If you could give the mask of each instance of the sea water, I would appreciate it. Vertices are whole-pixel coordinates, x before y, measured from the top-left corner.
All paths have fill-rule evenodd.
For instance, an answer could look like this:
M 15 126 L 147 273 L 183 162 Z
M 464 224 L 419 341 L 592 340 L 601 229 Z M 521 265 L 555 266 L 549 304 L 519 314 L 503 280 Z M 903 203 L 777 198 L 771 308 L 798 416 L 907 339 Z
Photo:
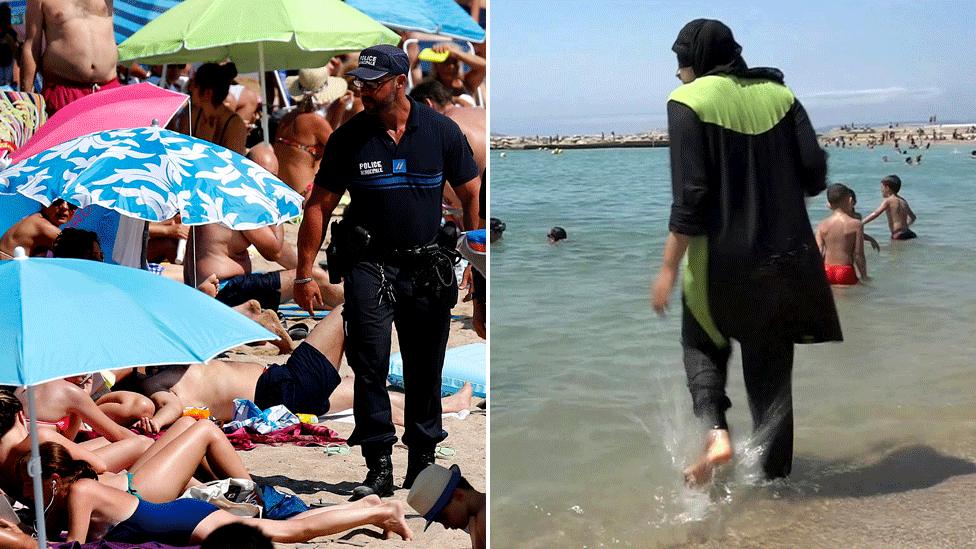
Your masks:
M 818 540 L 816 521 L 829 521 L 831 500 L 906 492 L 938 484 L 953 475 L 976 472 L 976 382 L 976 165 L 967 147 L 937 146 L 925 152 L 920 167 L 881 161 L 901 158 L 893 149 L 829 149 L 829 182 L 842 182 L 857 191 L 857 210 L 866 216 L 881 202 L 879 179 L 893 172 L 903 179 L 902 193 L 918 216 L 916 241 L 890 242 L 884 215 L 866 228 L 881 243 L 881 254 L 867 248 L 869 284 L 833 290 L 845 337 L 844 343 L 798 346 L 794 365 L 795 455 L 791 480 L 766 483 L 757 478 L 756 451 L 737 351 L 729 366 L 730 425 L 736 449 L 735 466 L 721 470 L 713 487 L 703 492 L 683 488 L 680 473 L 701 447 L 701 436 L 691 410 L 679 345 L 680 299 L 675 291 L 668 316 L 660 320 L 650 309 L 649 284 L 658 269 L 667 229 L 671 194 L 668 149 L 569 150 L 558 156 L 545 151 L 491 151 L 491 214 L 508 224 L 502 239 L 491 245 L 490 328 L 491 370 L 491 540 L 497 547 L 552 547 L 651 546 L 722 540 L 721 544 L 791 539 L 826 545 L 842 543 L 835 532 Z M 823 193 L 807 202 L 813 224 L 830 214 Z M 554 224 L 566 228 L 569 239 L 555 246 L 545 236 Z

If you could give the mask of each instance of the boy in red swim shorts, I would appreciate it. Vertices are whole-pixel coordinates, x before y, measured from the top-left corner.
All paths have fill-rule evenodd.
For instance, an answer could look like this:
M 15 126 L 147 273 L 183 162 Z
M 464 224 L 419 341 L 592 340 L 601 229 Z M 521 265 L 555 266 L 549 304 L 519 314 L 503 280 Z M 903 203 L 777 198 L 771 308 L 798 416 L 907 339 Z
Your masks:
M 842 184 L 834 183 L 827 188 L 828 204 L 833 213 L 819 224 L 815 233 L 817 243 L 823 257 L 826 276 L 831 285 L 854 285 L 859 281 L 857 272 L 860 272 L 861 278 L 867 278 L 866 263 L 864 252 L 864 234 L 862 222 L 853 217 L 853 194 L 850 188 Z

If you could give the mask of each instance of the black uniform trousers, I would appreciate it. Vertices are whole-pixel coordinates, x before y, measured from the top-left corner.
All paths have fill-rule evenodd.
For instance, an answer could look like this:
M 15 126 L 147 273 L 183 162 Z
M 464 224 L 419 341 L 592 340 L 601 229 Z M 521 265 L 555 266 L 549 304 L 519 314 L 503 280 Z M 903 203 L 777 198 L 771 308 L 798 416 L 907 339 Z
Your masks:
M 761 458 L 763 470 L 767 478 L 785 477 L 791 472 L 793 447 L 793 419 L 791 377 L 794 354 L 794 342 L 777 336 L 772 328 L 765 333 L 739 339 L 742 356 L 743 376 L 753 422 L 754 436 L 757 443 L 762 445 Z M 727 429 L 725 411 L 732 405 L 725 392 L 728 362 L 731 352 L 730 346 L 720 347 L 713 342 L 691 313 L 683 303 L 682 328 L 683 359 L 695 414 L 710 428 Z
M 389 454 L 397 439 L 392 421 L 390 402 L 386 387 L 389 369 L 392 323 L 396 325 L 403 364 L 405 399 L 405 432 L 402 440 L 411 450 L 430 451 L 448 435 L 442 428 L 441 377 L 450 323 L 450 312 L 457 300 L 458 289 L 455 279 L 439 298 L 431 289 L 414 288 L 413 269 L 404 266 L 363 261 L 356 264 L 344 278 L 345 297 L 344 316 L 347 359 L 355 375 L 354 388 L 354 413 L 356 425 L 348 441 L 350 445 L 361 445 L 364 457 Z M 385 270 L 386 280 L 393 285 L 395 302 L 386 297 L 380 300 L 381 269 Z

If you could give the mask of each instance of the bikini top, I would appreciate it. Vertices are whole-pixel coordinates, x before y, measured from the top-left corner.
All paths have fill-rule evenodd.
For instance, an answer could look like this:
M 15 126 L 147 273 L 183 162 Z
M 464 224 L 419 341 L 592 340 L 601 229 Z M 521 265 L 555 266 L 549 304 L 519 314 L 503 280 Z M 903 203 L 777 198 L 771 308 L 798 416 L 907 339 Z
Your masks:
M 306 145 L 284 137 L 277 137 L 274 141 L 301 150 L 311 155 L 316 160 L 320 160 L 324 154 L 324 145 L 319 143 L 312 145 Z
M 70 425 L 71 419 L 71 415 L 69 414 L 54 422 L 45 421 L 41 420 L 35 420 L 38 425 L 54 426 L 59 433 L 62 434 L 66 433 Z M 28 422 L 31 420 L 27 417 Z

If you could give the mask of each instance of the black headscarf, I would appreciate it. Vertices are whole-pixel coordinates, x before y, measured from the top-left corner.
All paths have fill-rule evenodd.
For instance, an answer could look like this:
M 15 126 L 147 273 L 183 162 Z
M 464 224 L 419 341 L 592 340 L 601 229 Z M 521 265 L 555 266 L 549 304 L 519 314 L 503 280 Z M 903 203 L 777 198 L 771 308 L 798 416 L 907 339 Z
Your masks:
M 718 74 L 729 74 L 742 77 L 772 80 L 780 83 L 784 82 L 783 74 L 779 69 L 767 67 L 749 68 L 741 55 L 741 47 L 734 39 L 731 29 L 720 21 L 705 19 L 696 19 L 685 25 L 679 33 L 672 49 L 677 55 L 679 67 L 691 67 L 697 77 Z

